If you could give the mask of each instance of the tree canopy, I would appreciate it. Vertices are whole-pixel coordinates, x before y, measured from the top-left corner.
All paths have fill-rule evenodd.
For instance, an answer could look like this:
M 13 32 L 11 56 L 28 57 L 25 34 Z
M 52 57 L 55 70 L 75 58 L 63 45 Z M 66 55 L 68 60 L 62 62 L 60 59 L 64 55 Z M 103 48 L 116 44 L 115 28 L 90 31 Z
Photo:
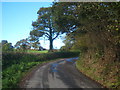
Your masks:
M 37 13 L 38 15 L 38 19 L 36 21 L 32 22 L 33 29 L 30 33 L 30 35 L 32 35 L 38 37 L 46 37 L 50 42 L 50 50 L 54 49 L 53 48 L 53 41 L 59 36 L 60 32 L 56 30 L 56 28 L 54 24 L 55 24 L 54 21 L 53 13 L 52 12 L 52 8 L 50 7 L 46 8 L 40 8 Z
M 26 40 L 28 39 L 23 39 L 19 41 L 15 44 L 15 48 L 21 50 L 26 50 L 31 48 L 30 45 L 30 43 Z

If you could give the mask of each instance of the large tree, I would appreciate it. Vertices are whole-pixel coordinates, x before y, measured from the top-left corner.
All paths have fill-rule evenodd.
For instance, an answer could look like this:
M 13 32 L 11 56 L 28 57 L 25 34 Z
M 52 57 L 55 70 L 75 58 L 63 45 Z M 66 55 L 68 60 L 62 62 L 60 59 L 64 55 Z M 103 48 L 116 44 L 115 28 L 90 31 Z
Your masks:
M 38 12 L 37 11 L 38 17 L 38 19 L 36 21 L 32 22 L 33 29 L 30 33 L 30 35 L 33 35 L 37 37 L 44 37 L 48 39 L 50 43 L 49 49 L 52 50 L 53 48 L 53 41 L 59 36 L 60 32 L 58 31 L 57 30 L 57 26 L 56 28 L 53 15 L 53 11 L 51 7 L 47 7 L 49 8 L 40 8 Z

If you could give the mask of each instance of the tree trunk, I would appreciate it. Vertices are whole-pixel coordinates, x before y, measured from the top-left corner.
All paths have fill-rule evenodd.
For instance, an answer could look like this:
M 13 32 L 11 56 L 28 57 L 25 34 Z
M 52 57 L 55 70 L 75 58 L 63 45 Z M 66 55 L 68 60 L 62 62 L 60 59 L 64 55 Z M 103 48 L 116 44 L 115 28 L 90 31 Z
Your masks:
M 49 35 L 50 46 L 49 50 L 52 51 L 53 49 L 53 41 L 52 32 L 52 28 L 50 28 L 50 37 Z
M 50 49 L 48 50 L 52 51 L 53 49 L 53 41 L 54 40 L 50 39 Z

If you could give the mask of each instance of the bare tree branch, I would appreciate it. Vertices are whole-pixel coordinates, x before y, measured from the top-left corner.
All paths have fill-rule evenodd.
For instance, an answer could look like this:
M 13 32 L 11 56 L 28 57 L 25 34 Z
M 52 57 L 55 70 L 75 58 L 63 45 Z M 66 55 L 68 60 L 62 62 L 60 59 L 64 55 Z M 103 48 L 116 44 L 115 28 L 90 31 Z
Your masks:
M 53 38 L 53 40 L 57 38 L 58 37 L 60 33 L 58 31 L 57 35 Z

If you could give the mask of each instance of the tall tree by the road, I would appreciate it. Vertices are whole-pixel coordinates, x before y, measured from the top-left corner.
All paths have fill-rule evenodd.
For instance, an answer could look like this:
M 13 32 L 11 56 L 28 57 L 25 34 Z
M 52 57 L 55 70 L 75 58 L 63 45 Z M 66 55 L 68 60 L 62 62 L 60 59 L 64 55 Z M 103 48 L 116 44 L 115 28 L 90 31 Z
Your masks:
M 54 18 L 52 12 L 52 8 L 51 7 L 47 8 L 40 8 L 38 12 L 37 11 L 38 17 L 37 21 L 36 21 L 32 23 L 33 29 L 30 33 L 30 35 L 33 35 L 37 37 L 45 37 L 49 40 L 50 44 L 49 48 L 50 47 L 49 49 L 52 50 L 53 48 L 53 42 L 59 35 L 60 34 L 58 30 L 57 32 L 55 25 L 54 26 L 55 22 L 54 24 Z

